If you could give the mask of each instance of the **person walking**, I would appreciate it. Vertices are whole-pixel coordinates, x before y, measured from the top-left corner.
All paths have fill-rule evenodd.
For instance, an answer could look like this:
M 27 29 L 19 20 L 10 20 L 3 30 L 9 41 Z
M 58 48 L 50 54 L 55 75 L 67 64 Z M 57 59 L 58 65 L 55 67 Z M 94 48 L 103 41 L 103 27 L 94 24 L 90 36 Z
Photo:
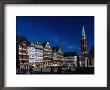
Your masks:
M 54 73 L 54 70 L 52 66 L 49 68 L 51 68 L 50 72 L 51 74 Z
M 32 68 L 34 67 L 31 66 L 29 71 L 30 73 L 31 75 L 33 70 Z

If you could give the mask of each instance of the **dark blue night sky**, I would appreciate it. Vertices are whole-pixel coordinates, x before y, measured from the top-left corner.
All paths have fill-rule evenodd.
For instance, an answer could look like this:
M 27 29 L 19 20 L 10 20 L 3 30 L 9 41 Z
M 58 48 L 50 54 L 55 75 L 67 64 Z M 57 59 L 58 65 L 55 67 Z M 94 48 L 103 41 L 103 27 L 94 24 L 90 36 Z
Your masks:
M 82 30 L 83 24 L 84 26 L 86 35 L 88 43 L 88 49 L 89 51 L 94 44 L 94 16 L 17 16 L 16 19 L 16 31 L 17 35 L 21 35 L 26 37 L 30 42 L 33 41 L 43 42 L 48 41 L 52 47 L 59 45 L 62 47 L 63 52 L 70 51 L 74 51 L 80 54 L 80 43 Z

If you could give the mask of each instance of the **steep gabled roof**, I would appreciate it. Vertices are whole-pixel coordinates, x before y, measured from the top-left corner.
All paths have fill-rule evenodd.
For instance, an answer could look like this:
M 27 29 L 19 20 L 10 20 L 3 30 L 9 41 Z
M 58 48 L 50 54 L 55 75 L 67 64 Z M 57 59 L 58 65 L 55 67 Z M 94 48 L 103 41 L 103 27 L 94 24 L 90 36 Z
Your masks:
M 58 51 L 60 48 L 60 46 L 55 46 L 57 47 L 52 47 L 52 51 L 54 52 L 58 52 Z
M 31 46 L 40 45 L 42 45 L 42 43 L 35 41 L 33 42 L 31 42 Z
M 48 42 L 43 42 L 42 44 L 44 48 L 45 46 L 47 43 Z

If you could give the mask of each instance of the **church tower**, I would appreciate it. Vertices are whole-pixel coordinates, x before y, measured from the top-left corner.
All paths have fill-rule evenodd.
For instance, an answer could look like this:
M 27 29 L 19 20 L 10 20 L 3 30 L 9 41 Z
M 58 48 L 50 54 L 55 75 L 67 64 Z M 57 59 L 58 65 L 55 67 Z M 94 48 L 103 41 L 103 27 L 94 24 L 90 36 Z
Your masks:
M 81 52 L 82 56 L 87 56 L 87 41 L 85 32 L 84 25 L 82 29 L 81 44 Z
M 81 50 L 82 58 L 82 62 L 84 67 L 88 67 L 88 58 L 87 45 L 87 40 L 84 27 L 83 25 L 82 29 L 81 42 Z

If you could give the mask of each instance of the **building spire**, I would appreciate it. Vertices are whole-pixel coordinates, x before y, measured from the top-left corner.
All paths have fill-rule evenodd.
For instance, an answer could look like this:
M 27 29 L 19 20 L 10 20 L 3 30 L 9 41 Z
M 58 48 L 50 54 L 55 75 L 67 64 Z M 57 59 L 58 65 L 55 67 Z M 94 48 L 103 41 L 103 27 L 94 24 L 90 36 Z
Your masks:
M 85 32 L 84 27 L 83 25 L 82 32 L 82 36 L 86 37 L 85 36 Z

